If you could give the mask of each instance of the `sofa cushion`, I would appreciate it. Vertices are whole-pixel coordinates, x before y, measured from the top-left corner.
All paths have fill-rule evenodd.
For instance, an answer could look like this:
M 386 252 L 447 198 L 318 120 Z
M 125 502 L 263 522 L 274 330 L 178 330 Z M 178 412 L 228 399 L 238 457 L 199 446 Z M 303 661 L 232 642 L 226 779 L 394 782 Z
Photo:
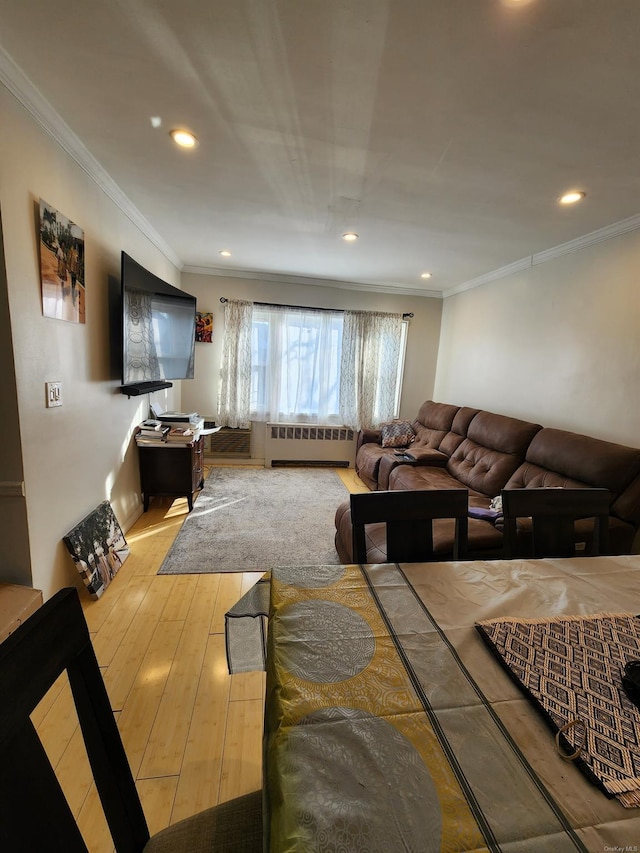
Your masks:
M 444 433 L 449 431 L 459 410 L 458 406 L 436 402 L 429 400 L 422 404 L 418 412 L 416 420 L 419 423 L 431 429 L 440 431 Z
M 617 499 L 613 502 L 611 511 L 620 518 L 632 524 L 637 528 L 640 523 L 640 474 L 621 492 Z
M 387 490 L 390 488 L 389 483 L 389 478 L 392 471 L 400 465 L 408 464 L 444 467 L 449 459 L 447 455 L 433 448 L 424 447 L 420 448 L 412 446 L 409 451 L 412 457 L 417 461 L 409 463 L 406 459 L 398 457 L 395 453 L 384 456 L 380 460 L 377 477 L 377 488 L 380 490 Z
M 492 524 L 471 517 L 468 522 L 469 526 L 469 534 L 473 542 L 472 550 L 479 552 L 478 556 L 487 553 L 496 556 L 501 553 L 503 540 L 501 532 Z M 353 563 L 351 514 L 350 505 L 347 500 L 337 509 L 335 522 L 336 528 L 335 544 L 341 563 Z M 433 541 L 435 554 L 443 559 L 450 559 L 453 553 L 453 545 L 455 533 L 455 521 L 451 519 L 436 519 L 433 524 Z M 365 534 L 368 563 L 383 563 L 387 561 L 386 546 L 386 525 L 382 523 L 366 525 Z
M 389 488 L 393 490 L 453 489 L 460 488 L 461 484 L 446 468 L 408 465 L 400 465 L 392 471 L 389 477 Z M 485 496 L 471 488 L 469 492 L 469 501 L 473 498 L 484 498 Z
M 460 407 L 431 401 L 427 401 L 421 406 L 416 419 L 412 424 L 416 434 L 413 444 L 414 447 L 421 447 L 438 449 L 442 441 L 451 429 Z
M 540 425 L 488 412 L 480 411 L 470 422 L 467 435 L 448 462 L 447 469 L 456 480 L 470 488 L 489 496 L 496 496 L 505 485 L 524 459 L 527 448 L 535 435 L 542 429 Z
M 479 410 L 467 407 L 461 407 L 456 414 L 450 430 L 440 443 L 439 449 L 451 457 L 455 451 L 467 436 L 468 430 L 472 420 L 478 414 Z
M 525 460 L 509 481 L 506 488 L 515 488 L 545 486 L 563 486 L 567 487 L 586 486 L 606 488 L 612 493 L 611 512 L 620 518 L 636 524 L 640 521 L 640 480 L 640 450 L 566 431 L 545 427 L 537 433 L 528 448 Z
M 551 471 L 525 460 L 518 468 L 510 478 L 505 487 L 509 489 L 526 488 L 583 488 L 590 486 L 585 482 L 570 478 L 555 471 Z
M 566 431 L 550 428 L 543 428 L 532 440 L 525 457 L 526 462 L 576 481 L 595 487 L 607 488 L 613 495 L 619 494 L 640 472 L 640 450 Z M 525 479 L 524 484 L 529 485 Z

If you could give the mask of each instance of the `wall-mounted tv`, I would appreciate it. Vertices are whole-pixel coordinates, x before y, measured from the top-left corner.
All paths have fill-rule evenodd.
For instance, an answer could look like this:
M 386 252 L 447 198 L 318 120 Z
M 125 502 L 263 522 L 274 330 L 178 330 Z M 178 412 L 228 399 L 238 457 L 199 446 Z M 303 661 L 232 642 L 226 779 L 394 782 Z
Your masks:
M 143 267 L 123 251 L 121 259 L 122 351 L 122 392 L 133 395 L 150 392 L 155 387 L 170 387 L 170 380 L 192 379 L 194 375 L 196 298 L 164 281 Z

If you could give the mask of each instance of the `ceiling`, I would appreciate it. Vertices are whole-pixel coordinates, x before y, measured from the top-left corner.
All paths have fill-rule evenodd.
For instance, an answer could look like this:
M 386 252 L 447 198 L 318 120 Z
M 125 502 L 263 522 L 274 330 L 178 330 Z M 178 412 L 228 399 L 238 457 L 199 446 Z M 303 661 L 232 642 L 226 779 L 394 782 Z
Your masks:
M 40 120 L 58 126 L 57 135 L 99 172 L 101 167 L 173 260 L 186 269 L 326 281 L 381 291 L 430 295 L 446 294 L 528 263 L 539 254 L 628 219 L 627 228 L 640 226 L 640 2 L 633 0 L 180 0 L 0 0 L 0 77 L 21 98 L 39 104 Z M 191 129 L 200 142 L 193 151 L 178 150 L 167 133 L 176 126 Z M 570 187 L 585 191 L 586 199 L 573 207 L 558 206 L 557 197 Z M 340 239 L 347 230 L 360 235 L 353 245 Z

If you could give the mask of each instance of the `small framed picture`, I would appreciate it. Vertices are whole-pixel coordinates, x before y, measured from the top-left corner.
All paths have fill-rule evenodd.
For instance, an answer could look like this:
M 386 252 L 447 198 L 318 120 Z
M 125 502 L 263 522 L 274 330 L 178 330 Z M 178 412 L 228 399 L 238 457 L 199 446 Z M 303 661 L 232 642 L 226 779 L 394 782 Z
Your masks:
M 84 233 L 82 229 L 46 202 L 40 198 L 40 258 L 43 316 L 78 323 L 85 323 Z
M 195 338 L 196 342 L 202 342 L 211 343 L 213 336 L 213 313 L 209 312 L 202 312 L 196 311 L 196 323 Z

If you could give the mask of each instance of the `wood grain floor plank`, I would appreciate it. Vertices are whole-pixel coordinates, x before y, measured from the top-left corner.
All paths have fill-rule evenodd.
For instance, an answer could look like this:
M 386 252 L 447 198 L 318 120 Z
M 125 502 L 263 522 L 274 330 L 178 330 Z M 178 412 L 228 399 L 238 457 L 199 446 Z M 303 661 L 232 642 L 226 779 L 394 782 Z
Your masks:
M 223 573 L 219 575 L 220 581 L 220 586 L 214 608 L 211 615 L 210 628 L 210 633 L 224 633 L 225 614 L 242 596 L 243 573 Z
M 90 853 L 114 853 L 114 845 L 110 835 L 99 797 L 93 782 L 77 818 L 78 826 Z
M 134 618 L 129 625 L 110 661 L 105 677 L 105 681 L 113 710 L 122 709 L 153 636 L 158 622 L 158 614 L 162 612 L 171 598 L 176 580 L 175 576 L 163 577 L 154 576 L 149 582 L 147 593 L 140 603 Z
M 83 737 L 78 724 L 67 746 L 56 767 L 56 773 L 73 814 L 77 817 L 93 784 L 93 776 L 88 760 Z
M 184 627 L 184 622 L 165 622 L 157 625 L 151 642 L 131 690 L 124 704 L 118 723 L 123 742 L 134 777 L 138 776 L 139 769 L 151 734 Z
M 124 638 L 149 590 L 152 578 L 142 578 L 143 583 L 130 584 L 121 596 L 117 607 L 110 611 L 102 625 L 93 638 L 93 645 L 100 666 L 108 666 L 111 662 Z M 107 588 L 105 596 L 109 593 Z
M 150 834 L 153 835 L 170 824 L 171 820 L 171 815 L 179 776 L 169 776 L 142 780 L 138 780 L 136 784 L 147 822 Z
M 57 698 L 64 686 L 68 681 L 66 674 L 62 673 L 54 683 L 46 694 L 30 715 L 33 724 L 38 730 L 42 724 L 44 719 L 51 709 Z
M 180 640 L 145 753 L 139 773 L 141 778 L 179 774 L 204 657 L 211 615 L 215 603 L 219 581 L 216 575 L 198 575 L 196 582 L 196 590 Z
M 63 676 L 62 686 L 49 710 L 38 727 L 38 734 L 53 767 L 57 766 L 69 743 L 78 725 L 78 719 L 66 672 Z
M 172 823 L 196 812 L 218 803 L 226 726 L 226 720 L 231 678 L 227 671 L 226 654 L 223 635 L 209 635 L 208 642 L 190 724 L 180 775 L 172 817 Z
M 252 699 L 263 700 L 265 693 L 266 672 L 246 672 L 234 674 L 231 680 L 231 687 L 229 699 L 231 702 L 238 701 L 244 701 Z
M 160 621 L 184 621 L 187 617 L 195 592 L 195 584 L 191 575 L 183 575 L 179 576 L 174 576 L 175 582 L 171 595 L 167 601 L 160 615 Z
M 262 767 L 261 752 L 264 712 L 264 704 L 261 699 L 230 703 L 227 714 L 227 730 L 225 742 L 219 800 L 222 802 L 261 788 L 262 782 Z

